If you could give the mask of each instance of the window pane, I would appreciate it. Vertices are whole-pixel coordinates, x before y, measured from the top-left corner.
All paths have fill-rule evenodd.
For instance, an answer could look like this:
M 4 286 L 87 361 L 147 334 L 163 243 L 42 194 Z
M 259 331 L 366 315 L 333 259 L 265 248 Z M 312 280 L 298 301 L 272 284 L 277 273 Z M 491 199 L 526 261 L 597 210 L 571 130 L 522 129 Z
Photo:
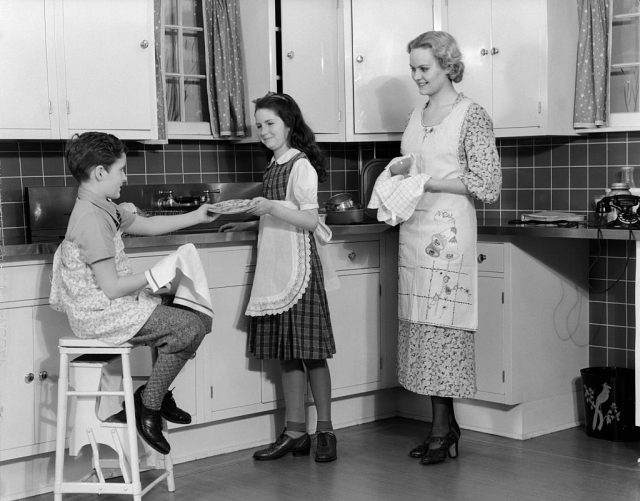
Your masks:
M 640 62 L 640 43 L 639 30 L 640 20 L 636 17 L 628 19 L 615 21 L 613 25 L 612 36 L 612 47 L 611 54 L 612 64 Z
M 178 9 L 177 0 L 163 0 L 163 4 L 165 12 L 165 25 L 178 25 Z
M 181 110 L 180 87 L 178 78 L 168 77 L 166 80 L 166 90 L 165 88 L 167 105 L 167 121 L 181 121 L 181 115 L 180 110 Z
M 612 6 L 612 11 L 613 15 L 624 14 L 636 12 L 640 11 L 638 0 L 614 0 Z
M 183 48 L 184 62 L 184 73 L 187 75 L 203 75 L 206 73 L 206 69 L 204 57 L 204 35 L 201 31 L 200 33 L 184 33 L 183 40 L 184 44 Z
M 197 0 L 180 0 L 181 4 L 182 18 L 182 25 L 186 27 L 203 27 L 202 18 L 202 9 L 200 6 L 201 1 Z
M 189 122 L 194 122 L 209 121 L 208 107 L 207 103 L 206 80 L 185 79 L 185 120 Z
M 164 57 L 165 67 L 165 72 L 170 73 L 179 73 L 178 53 L 179 51 L 178 40 L 178 33 L 174 30 L 167 29 L 165 32 Z
M 611 73 L 610 86 L 610 104 L 612 113 L 639 112 L 638 100 L 639 80 L 639 72 L 637 67 L 635 68 L 614 69 Z

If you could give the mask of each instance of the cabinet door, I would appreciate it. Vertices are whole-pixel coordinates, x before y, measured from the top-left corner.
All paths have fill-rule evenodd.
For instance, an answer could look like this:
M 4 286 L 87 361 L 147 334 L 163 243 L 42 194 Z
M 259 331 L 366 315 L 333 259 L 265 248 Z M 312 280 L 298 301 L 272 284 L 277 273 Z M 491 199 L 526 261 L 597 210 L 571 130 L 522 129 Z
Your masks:
M 378 382 L 380 377 L 380 276 L 378 272 L 355 274 L 340 274 L 340 289 L 328 292 L 328 298 L 333 330 L 336 344 L 336 354 L 329 361 L 334 397 L 348 394 L 358 387 Z
M 234 286 L 215 289 L 211 290 L 212 301 L 215 314 L 212 331 L 208 336 L 211 343 L 209 350 L 209 366 L 207 372 L 207 397 L 205 401 L 209 402 L 208 413 L 261 403 L 261 362 L 247 353 L 248 318 L 244 315 L 250 292 L 251 286 Z
M 462 52 L 465 69 L 462 82 L 456 85 L 457 89 L 485 108 L 492 118 L 495 128 L 535 127 L 540 124 L 541 76 L 543 72 L 542 50 L 544 37 L 544 4 L 539 0 L 515 2 L 507 0 L 447 0 L 447 29 L 456 39 Z
M 53 115 L 56 89 L 50 89 L 50 82 L 55 83 L 54 74 L 54 53 L 52 44 L 48 44 L 48 39 L 52 39 L 52 17 L 48 3 L 43 0 L 4 0 L 0 5 L 0 52 L 2 59 L 2 70 L 0 74 L 0 139 L 17 138 L 31 139 L 36 138 L 50 139 L 56 137 L 57 132 L 52 125 L 58 119 Z
M 384 0 L 352 0 L 352 33 L 353 47 L 352 56 L 354 113 L 354 133 L 403 133 L 408 116 L 412 109 L 424 103 L 426 98 L 420 95 L 411 75 L 409 67 L 409 59 L 406 48 L 409 41 L 422 33 L 433 29 L 433 6 L 430 0 L 406 0 L 391 2 Z M 401 27 L 401 29 L 390 29 L 390 27 Z
M 32 307 L 0 310 L 0 452 L 0 460 L 11 458 L 10 449 L 32 445 L 34 441 L 35 416 L 34 409 L 36 380 L 34 379 L 33 356 Z
M 143 138 L 149 135 L 140 132 L 154 130 L 156 113 L 153 14 L 153 0 L 104 0 L 100 1 L 72 0 L 61 0 L 62 10 L 58 15 L 63 29 L 59 47 L 63 55 L 64 65 L 59 61 L 59 77 L 66 89 L 66 96 L 61 105 L 66 111 L 66 130 L 62 131 L 63 136 L 87 130 L 109 130 L 122 137 Z
M 479 327 L 475 334 L 475 349 L 476 371 L 477 393 L 475 398 L 499 402 L 504 400 L 505 391 L 504 372 L 504 305 L 502 299 L 504 288 L 504 278 L 479 275 L 478 280 L 478 317 Z
M 300 107 L 311 129 L 317 134 L 336 134 L 342 132 L 340 91 L 342 90 L 339 51 L 340 1 L 312 0 L 281 0 L 282 77 L 283 91 L 292 95 Z

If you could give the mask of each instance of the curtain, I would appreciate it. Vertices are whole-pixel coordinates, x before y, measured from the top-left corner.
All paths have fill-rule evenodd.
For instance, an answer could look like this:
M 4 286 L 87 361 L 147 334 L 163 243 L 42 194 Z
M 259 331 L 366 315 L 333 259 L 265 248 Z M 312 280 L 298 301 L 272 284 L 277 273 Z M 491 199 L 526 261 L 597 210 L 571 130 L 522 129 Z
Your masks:
M 205 17 L 204 21 L 207 59 L 207 86 L 209 110 L 212 132 L 214 137 L 245 137 L 246 131 L 244 100 L 244 88 L 243 63 L 241 47 L 240 20 L 239 8 L 236 0 L 203 0 Z
M 163 14 L 162 0 L 154 0 L 154 10 L 155 58 L 156 91 L 158 132 L 158 141 L 153 141 L 160 143 L 168 143 L 166 126 L 167 122 L 167 109 L 165 89 L 165 82 L 162 64 L 163 42 L 164 41 Z
M 574 128 L 592 128 L 606 126 L 608 117 L 608 90 L 609 57 L 608 53 L 609 35 L 609 0 L 577 0 L 578 6 L 579 32 L 577 56 L 575 94 L 574 99 Z

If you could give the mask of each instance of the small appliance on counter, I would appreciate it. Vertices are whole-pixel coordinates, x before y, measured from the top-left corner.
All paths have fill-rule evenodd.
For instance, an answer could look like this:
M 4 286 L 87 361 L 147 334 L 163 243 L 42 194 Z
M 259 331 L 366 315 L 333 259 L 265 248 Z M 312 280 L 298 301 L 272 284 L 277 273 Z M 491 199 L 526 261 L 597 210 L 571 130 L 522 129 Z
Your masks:
M 596 200 L 595 209 L 597 226 L 611 228 L 640 228 L 640 218 L 638 214 L 638 209 L 640 205 L 640 197 L 633 195 L 627 182 L 620 182 L 611 184 L 611 189 L 602 197 Z

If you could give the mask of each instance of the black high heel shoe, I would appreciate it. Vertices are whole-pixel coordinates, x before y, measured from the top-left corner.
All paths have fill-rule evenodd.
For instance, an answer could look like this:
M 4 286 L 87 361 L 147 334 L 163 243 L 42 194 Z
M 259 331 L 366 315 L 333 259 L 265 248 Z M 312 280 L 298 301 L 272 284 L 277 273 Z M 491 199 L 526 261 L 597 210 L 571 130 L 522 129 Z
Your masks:
M 422 458 L 426 453 L 429 447 L 429 443 L 432 435 L 427 435 L 423 442 L 416 446 L 409 452 L 409 456 L 413 458 Z M 449 418 L 449 425 L 450 433 L 454 433 L 459 440 L 461 433 L 460 427 L 454 417 L 450 413 Z
M 448 458 L 458 458 L 458 446 L 459 436 L 452 430 L 450 430 L 446 437 L 431 437 L 427 450 L 420 460 L 420 464 L 425 465 L 429 465 L 443 462 Z

